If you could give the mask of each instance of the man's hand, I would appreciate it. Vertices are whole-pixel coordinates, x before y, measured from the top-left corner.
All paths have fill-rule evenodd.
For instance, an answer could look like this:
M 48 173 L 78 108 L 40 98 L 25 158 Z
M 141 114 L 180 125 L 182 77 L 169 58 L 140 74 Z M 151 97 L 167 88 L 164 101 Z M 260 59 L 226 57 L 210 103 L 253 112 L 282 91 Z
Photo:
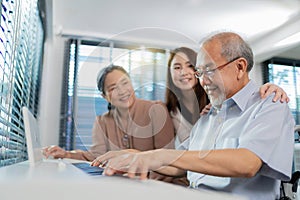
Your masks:
M 99 166 L 104 165 L 105 167 L 104 174 L 109 176 L 122 173 L 127 175 L 129 178 L 133 178 L 140 177 L 141 180 L 147 179 L 148 172 L 151 170 L 155 170 L 163 166 L 159 159 L 155 159 L 154 155 L 154 151 L 138 152 L 113 151 L 107 153 L 102 156 L 100 156 L 92 162 L 92 166 Z

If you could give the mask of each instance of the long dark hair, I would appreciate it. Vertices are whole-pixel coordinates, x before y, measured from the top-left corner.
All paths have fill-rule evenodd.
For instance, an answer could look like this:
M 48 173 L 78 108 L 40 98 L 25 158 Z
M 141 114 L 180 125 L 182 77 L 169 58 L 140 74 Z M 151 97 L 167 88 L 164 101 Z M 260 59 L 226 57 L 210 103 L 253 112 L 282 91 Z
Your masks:
M 191 49 L 186 47 L 179 47 L 181 48 L 177 48 L 172 51 L 171 50 L 170 56 L 168 61 L 167 80 L 167 86 L 165 96 L 166 101 L 166 105 L 169 111 L 172 111 L 176 113 L 176 108 L 179 108 L 180 111 L 180 103 L 178 99 L 182 96 L 181 91 L 180 89 L 175 86 L 172 80 L 170 69 L 171 68 L 171 64 L 173 60 L 175 55 L 180 52 L 185 54 L 188 58 L 193 67 L 196 65 L 197 53 Z M 199 107 L 199 112 L 203 109 L 208 102 L 209 101 L 207 95 L 202 87 L 199 83 L 194 86 L 195 97 L 196 96 Z
M 115 65 L 109 65 L 101 70 L 98 74 L 97 79 L 97 87 L 100 92 L 102 95 L 106 95 L 105 92 L 104 88 L 105 86 L 105 81 L 108 74 L 115 70 L 118 70 L 122 72 L 127 76 L 130 78 L 129 74 L 128 73 L 123 67 Z M 108 103 L 108 109 L 109 111 L 114 108 L 112 104 L 111 106 L 111 103 Z

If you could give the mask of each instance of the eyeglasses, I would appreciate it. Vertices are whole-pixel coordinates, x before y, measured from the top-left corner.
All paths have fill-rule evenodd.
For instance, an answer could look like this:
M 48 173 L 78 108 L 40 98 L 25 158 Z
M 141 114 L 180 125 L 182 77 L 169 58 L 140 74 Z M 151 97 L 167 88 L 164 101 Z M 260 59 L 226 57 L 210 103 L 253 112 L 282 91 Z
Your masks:
M 217 69 L 221 69 L 228 65 L 229 64 L 242 57 L 237 57 L 233 59 L 224 64 L 217 67 L 213 69 L 203 70 L 199 69 L 201 68 L 196 68 L 195 71 L 195 77 L 199 79 L 202 79 L 204 74 L 207 77 L 212 78 L 214 76 L 215 72 Z

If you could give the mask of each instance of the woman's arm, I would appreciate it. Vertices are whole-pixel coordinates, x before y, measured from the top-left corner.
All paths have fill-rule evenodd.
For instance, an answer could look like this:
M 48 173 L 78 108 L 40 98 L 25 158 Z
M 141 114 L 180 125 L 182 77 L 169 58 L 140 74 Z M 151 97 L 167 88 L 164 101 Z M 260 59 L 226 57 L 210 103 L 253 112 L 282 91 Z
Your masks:
M 288 103 L 290 101 L 289 98 L 284 90 L 280 87 L 272 83 L 266 83 L 260 87 L 260 92 L 261 98 L 265 98 L 274 92 L 275 92 L 275 95 L 273 99 L 273 102 L 275 102 L 279 100 L 283 103 L 283 102 L 287 102 Z
M 47 158 L 52 156 L 52 157 L 56 159 L 61 158 L 68 158 L 80 160 L 92 161 L 94 158 L 94 156 L 93 156 L 88 152 L 80 150 L 77 150 L 67 151 L 58 146 L 54 145 L 51 146 L 43 148 L 43 153 L 46 157 Z
M 167 148 L 174 148 L 174 136 L 175 136 L 173 123 L 166 107 L 163 103 L 156 103 L 158 104 L 154 104 L 150 110 L 150 114 L 152 122 L 153 131 L 154 143 L 154 149 Z
M 107 131 L 106 128 L 105 123 L 107 123 L 105 120 L 105 116 L 97 116 L 94 123 L 92 131 L 92 145 L 89 151 L 92 156 L 88 156 L 88 158 L 91 162 L 92 161 L 97 157 L 104 154 L 109 151 L 108 143 L 109 143 L 106 132 Z

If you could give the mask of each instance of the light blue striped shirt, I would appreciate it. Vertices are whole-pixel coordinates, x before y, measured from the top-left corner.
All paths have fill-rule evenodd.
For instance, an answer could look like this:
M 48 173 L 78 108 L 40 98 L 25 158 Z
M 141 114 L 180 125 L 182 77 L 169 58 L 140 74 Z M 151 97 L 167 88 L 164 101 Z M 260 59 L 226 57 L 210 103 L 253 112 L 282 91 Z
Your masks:
M 192 129 L 189 146 L 189 150 L 202 150 L 215 149 L 238 148 L 245 148 L 256 154 L 263 162 L 263 166 L 255 177 L 251 178 L 236 178 L 211 176 L 193 172 L 188 172 L 188 178 L 192 187 L 201 188 L 207 188 L 215 190 L 219 190 L 233 193 L 243 195 L 251 199 L 259 200 L 274 199 L 278 193 L 280 180 L 289 180 L 291 174 L 294 143 L 294 127 L 295 123 L 287 103 L 272 102 L 274 95 L 271 95 L 265 99 L 260 99 L 259 89 L 251 80 L 247 85 L 232 97 L 226 100 L 218 112 L 214 108 L 205 116 L 201 117 Z M 199 155 L 199 159 L 206 156 L 207 155 Z

